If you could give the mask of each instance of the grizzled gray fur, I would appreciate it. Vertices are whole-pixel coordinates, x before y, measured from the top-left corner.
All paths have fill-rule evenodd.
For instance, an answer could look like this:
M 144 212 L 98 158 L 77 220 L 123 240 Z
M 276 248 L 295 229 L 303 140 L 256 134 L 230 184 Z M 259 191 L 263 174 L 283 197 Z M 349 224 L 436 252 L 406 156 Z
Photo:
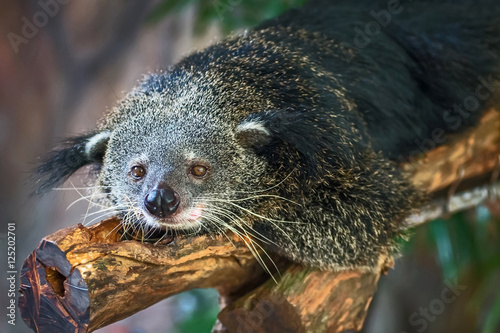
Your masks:
M 485 11 L 464 1 L 456 3 L 425 1 L 405 4 L 405 9 L 364 48 L 356 47 L 356 27 L 371 21 L 370 10 L 382 8 L 385 2 L 315 2 L 266 22 L 244 35 L 232 37 L 187 57 L 168 70 L 147 76 L 114 110 L 105 116 L 95 132 L 68 140 L 66 146 L 55 151 L 39 169 L 41 190 L 54 186 L 82 166 L 94 163 L 97 167 L 97 199 L 116 209 L 126 225 L 151 230 L 157 228 L 198 234 L 234 232 L 254 239 L 253 250 L 275 251 L 294 261 L 322 268 L 341 269 L 353 267 L 374 268 L 381 253 L 394 253 L 401 222 L 420 201 L 418 193 L 401 174 L 395 161 L 408 159 L 420 141 L 428 139 L 436 127 L 452 133 L 474 125 L 488 102 L 484 101 L 467 118 L 449 108 L 473 92 L 480 78 L 498 74 L 498 5 Z M 68 166 L 67 160 L 77 161 Z

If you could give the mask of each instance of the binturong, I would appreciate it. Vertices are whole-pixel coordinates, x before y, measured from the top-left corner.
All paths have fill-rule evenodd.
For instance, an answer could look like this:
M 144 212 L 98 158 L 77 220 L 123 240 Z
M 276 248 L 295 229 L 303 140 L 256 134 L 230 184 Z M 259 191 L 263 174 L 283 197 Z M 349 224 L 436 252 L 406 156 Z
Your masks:
M 375 268 L 380 254 L 395 254 L 402 222 L 421 202 L 419 193 L 401 173 L 398 164 L 432 148 L 433 133 L 438 129 L 447 135 L 462 131 L 474 125 L 487 107 L 491 106 L 499 72 L 500 5 L 496 1 L 412 1 L 388 7 L 387 1 L 313 1 L 300 8 L 289 11 L 241 35 L 233 36 L 185 58 L 168 70 L 148 75 L 100 121 L 96 130 L 69 140 L 50 154 L 36 171 L 38 193 L 56 187 L 82 166 L 96 165 L 94 197 L 122 218 L 125 226 L 150 231 L 160 229 L 193 234 L 222 234 L 231 232 L 252 238 L 251 249 L 275 252 L 295 262 L 326 269 Z M 467 102 L 479 91 L 475 106 Z M 374 21 L 380 28 L 375 35 L 372 25 Z

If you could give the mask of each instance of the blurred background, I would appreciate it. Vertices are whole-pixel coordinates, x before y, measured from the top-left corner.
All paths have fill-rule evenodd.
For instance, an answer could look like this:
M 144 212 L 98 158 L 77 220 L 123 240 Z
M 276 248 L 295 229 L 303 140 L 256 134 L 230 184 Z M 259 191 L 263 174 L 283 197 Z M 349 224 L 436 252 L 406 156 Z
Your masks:
M 16 225 L 18 268 L 45 235 L 80 222 L 87 209 L 87 202 L 79 202 L 67 209 L 80 195 L 71 186 L 79 187 L 87 181 L 84 170 L 65 184 L 67 191 L 54 191 L 40 198 L 31 198 L 26 181 L 38 158 L 66 137 L 93 129 L 97 120 L 130 90 L 144 74 L 166 68 L 187 54 L 222 38 L 231 31 L 240 32 L 291 7 L 300 5 L 304 0 L 137 0 L 80 1 L 58 0 L 25 1 L 1 0 L 0 23 L 0 156 L 0 254 L 0 267 L 6 272 L 6 226 L 10 221 Z M 418 228 L 409 242 L 404 245 L 404 256 L 396 261 L 395 268 L 382 278 L 364 329 L 366 333 L 439 332 L 500 332 L 500 248 L 499 203 L 458 214 L 446 220 L 438 220 Z M 210 332 L 218 311 L 217 294 L 214 290 L 196 290 L 166 300 L 118 323 L 103 328 L 98 332 Z M 0 332 L 30 332 L 18 313 L 16 326 L 7 325 L 6 316 L 1 312 Z M 0 279 L 0 309 L 6 309 L 7 278 Z

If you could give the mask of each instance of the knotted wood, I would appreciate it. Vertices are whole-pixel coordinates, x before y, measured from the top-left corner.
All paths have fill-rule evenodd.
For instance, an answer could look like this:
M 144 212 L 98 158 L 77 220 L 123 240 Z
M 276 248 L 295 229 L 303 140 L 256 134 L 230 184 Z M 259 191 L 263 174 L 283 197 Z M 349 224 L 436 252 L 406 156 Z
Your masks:
M 370 272 L 355 270 L 338 272 L 322 271 L 303 267 L 275 258 L 280 273 L 274 272 L 273 280 L 259 265 L 245 245 L 245 240 L 231 235 L 227 238 L 217 237 L 178 237 L 173 242 L 145 243 L 132 240 L 121 241 L 118 219 L 109 219 L 90 227 L 79 225 L 59 231 L 44 238 L 37 249 L 25 261 L 22 269 L 20 307 L 23 320 L 34 330 L 40 332 L 89 332 L 129 316 L 173 294 L 196 288 L 216 288 L 221 295 L 221 310 L 215 332 L 339 332 L 360 331 L 380 275 L 392 266 L 391 258 L 381 257 L 378 269 Z M 500 170 L 500 114 L 493 109 L 486 113 L 477 127 L 457 137 L 449 138 L 444 145 L 401 167 L 416 185 L 435 200 L 441 200 L 439 215 L 479 202 L 468 200 L 471 189 L 485 185 L 484 200 L 499 197 L 498 177 Z M 436 215 L 436 206 L 431 205 L 416 212 L 418 224 Z M 461 193 L 464 199 L 450 208 L 448 199 Z

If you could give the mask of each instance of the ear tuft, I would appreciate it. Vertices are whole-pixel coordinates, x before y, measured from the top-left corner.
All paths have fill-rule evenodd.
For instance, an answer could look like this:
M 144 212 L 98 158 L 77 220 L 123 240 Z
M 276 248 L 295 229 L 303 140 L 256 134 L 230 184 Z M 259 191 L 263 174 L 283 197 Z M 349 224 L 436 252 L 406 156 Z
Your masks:
M 252 120 L 245 120 L 238 125 L 236 129 L 235 136 L 240 145 L 245 148 L 257 148 L 262 147 L 268 144 L 271 140 L 271 134 L 262 121 Z
M 107 131 L 94 132 L 84 135 L 67 139 L 61 147 L 55 149 L 44 159 L 40 165 L 34 172 L 32 176 L 37 187 L 33 194 L 41 194 L 62 183 L 72 174 L 82 167 L 89 164 L 102 162 L 107 146 L 111 132 Z
M 91 159 L 97 162 L 102 162 L 102 160 L 106 151 L 107 145 L 111 132 L 109 131 L 103 131 L 96 134 L 88 139 L 85 145 L 85 154 Z

